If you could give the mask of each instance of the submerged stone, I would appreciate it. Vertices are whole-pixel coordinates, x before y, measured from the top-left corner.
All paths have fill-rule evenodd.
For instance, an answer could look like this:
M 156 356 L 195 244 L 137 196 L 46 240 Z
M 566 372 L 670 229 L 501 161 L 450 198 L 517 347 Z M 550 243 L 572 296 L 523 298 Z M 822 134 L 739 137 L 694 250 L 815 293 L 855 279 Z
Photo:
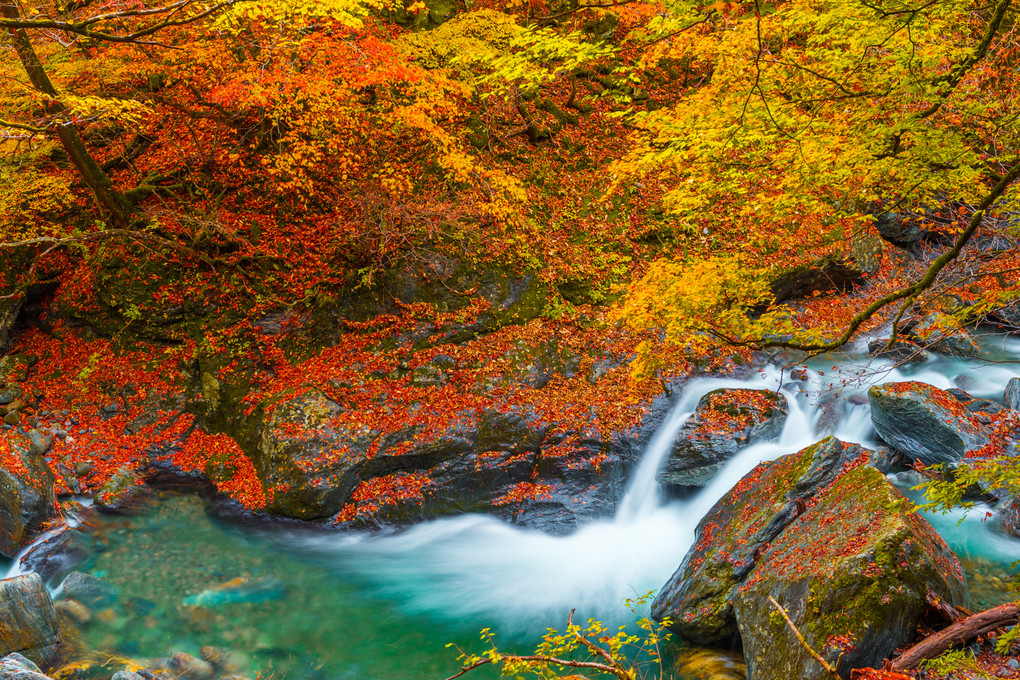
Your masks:
M 181 601 L 184 605 L 207 607 L 238 603 L 255 603 L 283 599 L 285 592 L 285 586 L 282 580 L 274 577 L 256 579 L 245 577 L 239 577 L 215 587 L 207 589 L 185 598 Z

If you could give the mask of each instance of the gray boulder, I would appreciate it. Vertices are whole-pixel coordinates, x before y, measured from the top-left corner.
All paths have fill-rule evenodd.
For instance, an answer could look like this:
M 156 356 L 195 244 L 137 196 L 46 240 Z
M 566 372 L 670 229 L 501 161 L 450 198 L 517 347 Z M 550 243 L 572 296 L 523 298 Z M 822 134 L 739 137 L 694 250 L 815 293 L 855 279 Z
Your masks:
M 0 680 L 51 680 L 36 664 L 24 656 L 18 653 L 11 653 L 0 660 Z
M 875 225 L 876 229 L 883 239 L 895 245 L 902 246 L 909 246 L 917 242 L 922 238 L 923 234 L 919 221 L 908 213 L 888 212 L 875 215 Z
M 16 652 L 43 666 L 48 666 L 56 660 L 61 639 L 56 612 L 49 594 L 38 575 L 28 574 L 0 581 L 0 655 L 7 655 Z
M 875 356 L 892 360 L 898 364 L 906 362 L 924 362 L 930 357 L 929 353 L 923 348 L 917 344 L 908 340 L 899 339 L 889 348 L 889 338 L 871 340 L 868 345 L 869 353 Z
M 156 495 L 152 488 L 147 485 L 142 476 L 125 464 L 104 484 L 95 495 L 95 503 L 98 508 L 106 512 L 121 514 L 138 514 L 146 512 L 156 502 Z
M 921 346 L 937 353 L 950 356 L 973 357 L 979 356 L 981 350 L 969 332 L 962 328 L 954 321 L 944 328 L 940 322 L 941 315 L 934 314 L 921 320 L 913 326 L 910 332 L 911 337 Z
M 780 434 L 789 412 L 789 406 L 784 396 L 768 390 L 738 389 L 720 389 L 708 393 L 700 400 L 694 413 L 681 429 L 669 458 L 658 477 L 660 484 L 671 487 L 701 487 L 706 486 L 724 464 L 742 449 L 754 443 L 777 438 Z
M 1004 400 L 1006 407 L 1013 410 L 1020 411 L 1020 378 L 1013 377 L 1009 380 L 1005 389 L 1004 396 Z
M 29 437 L 18 431 L 7 435 L 9 453 L 0 452 L 0 509 L 0 553 L 11 558 L 33 539 L 44 521 L 56 515 L 54 488 L 54 475 L 41 455 L 35 450 Z
M 989 443 L 990 430 L 954 395 L 924 383 L 909 381 L 874 386 L 868 390 L 873 423 L 881 438 L 911 459 L 920 461 L 926 465 L 942 464 L 959 462 L 969 455 L 977 454 Z

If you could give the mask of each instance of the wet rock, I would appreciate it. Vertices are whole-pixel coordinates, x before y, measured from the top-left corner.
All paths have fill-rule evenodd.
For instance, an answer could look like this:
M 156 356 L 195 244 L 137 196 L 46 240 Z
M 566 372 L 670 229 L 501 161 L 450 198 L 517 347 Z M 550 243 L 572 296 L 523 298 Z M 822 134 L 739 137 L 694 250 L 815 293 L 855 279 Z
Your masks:
M 977 421 L 960 400 L 947 392 L 924 383 L 910 381 L 873 386 L 869 391 L 873 423 L 881 438 L 913 460 L 919 460 L 926 465 L 957 462 L 970 455 L 976 454 L 989 443 L 990 432 L 985 425 Z
M 989 314 L 989 319 L 998 325 L 1008 333 L 1016 333 L 1020 332 L 1020 299 L 1019 297 Z
M 47 583 L 58 582 L 88 559 L 90 551 L 81 533 L 74 529 L 66 528 L 58 533 L 34 544 L 30 550 L 20 558 L 21 569 L 36 573 Z
M 998 517 L 1006 533 L 1016 538 L 1020 538 L 1020 498 L 1015 497 L 998 512 Z
M 182 604 L 200 607 L 211 607 L 224 604 L 265 602 L 283 598 L 285 591 L 285 585 L 282 580 L 274 577 L 259 578 L 239 577 L 182 599 Z
M 898 364 L 908 362 L 924 362 L 930 357 L 929 353 L 916 343 L 906 340 L 897 340 L 892 347 L 888 347 L 889 338 L 871 340 L 868 345 L 869 353 L 875 356 L 892 360 Z
M 145 677 L 136 672 L 125 670 L 119 670 L 111 678 L 111 680 L 146 680 Z
M 244 665 L 240 657 L 229 650 L 224 650 L 211 646 L 203 646 L 200 650 L 200 654 L 203 660 L 211 664 L 217 673 L 229 675 L 237 674 L 243 671 Z
M 720 389 L 706 394 L 699 402 L 695 412 L 680 431 L 669 458 L 658 478 L 661 484 L 673 487 L 701 487 L 707 485 L 721 467 L 740 450 L 757 442 L 778 438 L 789 412 L 789 406 L 784 396 L 767 390 L 735 389 Z
M 131 515 L 144 513 L 150 509 L 156 500 L 156 494 L 145 482 L 141 476 L 129 466 L 125 465 L 120 468 L 98 491 L 95 496 L 95 503 L 98 508 L 106 512 Z
M 0 659 L 0 680 L 51 680 L 35 663 L 21 654 L 17 653 L 12 653 Z
M 41 665 L 48 666 L 56 659 L 61 639 L 56 612 L 49 594 L 38 575 L 28 574 L 0 581 L 0 656 L 16 652 Z
M 941 315 L 932 315 L 922 320 L 912 327 L 910 335 L 918 344 L 936 353 L 953 356 L 970 357 L 977 357 L 980 353 L 980 349 L 973 337 L 954 320 L 945 320 Z
M 1005 389 L 1004 396 L 1004 400 L 1006 407 L 1013 410 L 1020 411 L 1020 378 L 1014 377 L 1009 380 Z
M 119 588 L 95 576 L 79 572 L 72 572 L 65 578 L 60 587 L 63 595 L 69 598 L 78 600 L 93 610 L 100 610 L 105 609 L 115 604 L 119 595 Z
M 3 422 L 8 425 L 14 426 L 20 424 L 21 420 L 21 414 L 17 411 L 9 411 L 3 415 Z
M 721 643 L 739 634 L 752 680 L 822 679 L 828 676 L 815 659 L 806 653 L 768 599 L 771 595 L 783 606 L 810 644 L 832 663 L 843 654 L 842 669 L 876 664 L 910 639 L 925 608 L 924 595 L 930 589 L 952 603 L 962 603 L 966 590 L 960 565 L 941 539 L 884 476 L 867 464 L 871 453 L 859 446 L 829 438 L 803 451 L 756 467 L 716 504 L 697 528 L 697 541 L 652 607 L 653 618 L 671 617 L 671 630 L 697 643 Z
M 6 436 L 9 453 L 0 453 L 0 534 L 0 554 L 12 557 L 36 536 L 42 523 L 56 514 L 54 490 L 54 476 L 44 459 L 34 450 L 28 437 L 21 433 L 12 433 Z

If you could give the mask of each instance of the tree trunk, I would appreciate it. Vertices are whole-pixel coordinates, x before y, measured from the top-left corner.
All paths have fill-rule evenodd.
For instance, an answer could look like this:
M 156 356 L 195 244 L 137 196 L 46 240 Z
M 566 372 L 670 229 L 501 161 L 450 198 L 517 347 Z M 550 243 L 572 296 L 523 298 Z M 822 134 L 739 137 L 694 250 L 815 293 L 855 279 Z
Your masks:
M 115 225 L 122 228 L 129 227 L 134 207 L 126 197 L 115 189 L 111 180 L 88 152 L 74 125 L 69 122 L 56 124 L 56 134 L 76 170 L 95 195 L 101 205 L 110 212 Z M 66 109 L 59 101 L 58 94 L 39 59 L 24 29 L 8 29 L 7 33 L 33 87 L 50 99 L 47 107 L 50 114 L 61 114 Z M 20 18 L 18 6 L 10 0 L 0 0 L 0 14 L 7 19 L 16 20 Z
M 912 670 L 925 660 L 935 657 L 956 645 L 965 643 L 1003 627 L 1016 624 L 1020 619 L 1020 606 L 1016 603 L 1007 603 L 961 619 L 943 630 L 928 637 L 907 650 L 893 661 L 889 670 L 900 672 Z

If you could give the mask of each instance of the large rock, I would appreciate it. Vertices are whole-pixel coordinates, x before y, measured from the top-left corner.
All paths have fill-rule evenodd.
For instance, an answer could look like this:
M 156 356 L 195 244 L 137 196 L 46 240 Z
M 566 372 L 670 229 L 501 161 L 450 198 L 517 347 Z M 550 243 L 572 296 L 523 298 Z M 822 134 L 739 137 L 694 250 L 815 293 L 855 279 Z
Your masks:
M 658 478 L 661 485 L 675 487 L 702 487 L 708 484 L 722 466 L 740 450 L 756 442 L 778 438 L 789 413 L 789 406 L 784 396 L 768 390 L 738 389 L 720 389 L 706 394 L 699 402 L 695 412 L 681 429 L 669 458 Z
M 895 245 L 903 247 L 911 246 L 922 238 L 924 234 L 919 222 L 915 217 L 907 213 L 887 212 L 875 215 L 875 228 L 883 239 Z
M 843 253 L 833 253 L 803 265 L 786 270 L 777 275 L 770 284 L 776 303 L 820 293 L 844 292 L 862 284 L 871 276 L 878 272 L 883 254 L 882 242 L 876 233 L 867 232 L 850 238 Z
M 56 514 L 54 490 L 54 475 L 41 455 L 37 453 L 29 437 L 19 432 L 0 432 L 0 507 L 0 554 L 11 557 L 34 538 L 42 523 Z
M 962 328 L 954 321 L 940 321 L 941 317 L 937 315 L 932 315 L 921 320 L 912 326 L 910 335 L 919 345 L 936 353 L 953 356 L 976 357 L 980 355 L 980 348 L 968 331 Z
M 925 594 L 930 590 L 952 603 L 962 603 L 967 592 L 960 565 L 941 539 L 882 474 L 868 465 L 868 450 L 830 438 L 804 450 L 757 467 L 720 500 L 698 526 L 696 543 L 652 607 L 654 618 L 671 617 L 671 630 L 698 643 L 724 642 L 739 632 L 748 666 L 748 680 L 823 680 L 828 674 L 804 649 L 768 599 L 772 596 L 788 613 L 809 644 L 833 664 L 842 655 L 840 670 L 845 677 L 853 667 L 876 665 L 912 637 L 925 606 Z
M 898 648 L 910 642 L 927 607 L 925 595 L 930 591 L 952 604 L 965 604 L 966 586 L 960 563 L 934 530 L 881 473 L 865 465 L 846 472 L 815 498 L 815 504 L 768 547 L 753 574 L 736 590 L 732 600 L 747 663 L 749 680 L 822 679 L 829 677 L 813 657 L 805 651 L 786 622 L 778 618 L 769 596 L 785 609 L 812 648 L 847 675 L 852 668 L 877 667 Z
M 926 465 L 953 463 L 984 453 L 990 442 L 991 430 L 985 423 L 980 422 L 961 400 L 952 394 L 921 382 L 908 381 L 874 386 L 868 390 L 873 423 L 881 438 L 913 460 L 919 460 Z
M 1020 332 L 1020 298 L 1018 298 L 1000 307 L 1000 308 L 989 314 L 990 319 L 1001 327 L 1008 333 L 1016 333 Z
M 1018 411 L 1020 411 L 1020 378 L 1013 377 L 1009 380 L 1005 389 L 1003 398 L 1007 408 Z
M 61 639 L 56 612 L 49 594 L 38 575 L 30 574 L 0 581 L 0 656 L 17 652 L 43 667 L 55 662 Z
M 94 497 L 96 506 L 106 512 L 122 514 L 139 514 L 148 511 L 156 500 L 156 495 L 152 488 L 145 483 L 144 478 L 128 465 L 124 465 L 101 487 Z
M 737 631 L 737 624 L 730 600 L 733 591 L 754 568 L 759 555 L 798 515 L 799 508 L 830 483 L 853 461 L 866 460 L 869 452 L 861 446 L 844 443 L 833 437 L 829 437 L 800 452 L 757 467 L 721 498 L 697 526 L 695 543 L 678 569 L 664 586 L 652 606 L 652 615 L 656 620 L 671 619 L 671 630 L 687 639 L 700 644 L 711 644 L 729 640 Z

